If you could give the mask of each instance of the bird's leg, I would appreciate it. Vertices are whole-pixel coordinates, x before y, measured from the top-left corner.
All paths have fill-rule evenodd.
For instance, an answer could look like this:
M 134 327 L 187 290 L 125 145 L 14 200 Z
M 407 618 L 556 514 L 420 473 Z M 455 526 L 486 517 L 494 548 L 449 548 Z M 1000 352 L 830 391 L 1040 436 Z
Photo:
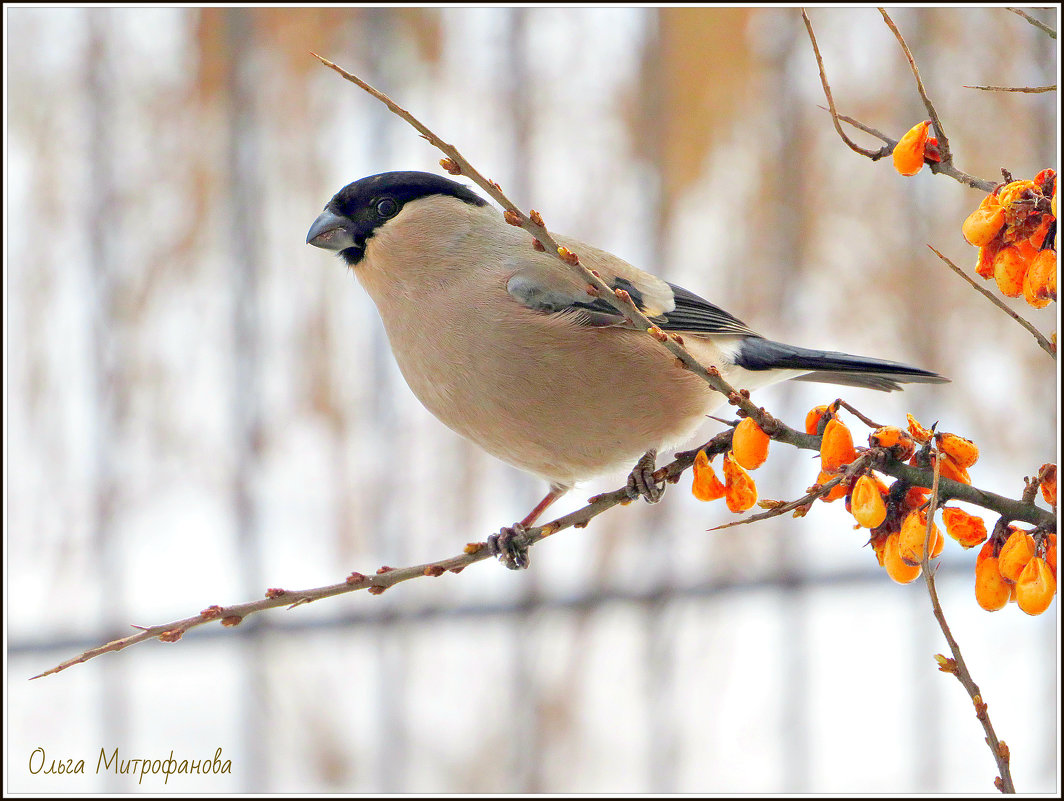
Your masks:
M 529 566 L 528 545 L 524 538 L 527 530 L 551 504 L 566 492 L 568 488 L 552 485 L 548 493 L 523 520 L 509 527 L 503 527 L 498 534 L 490 535 L 487 539 L 487 544 L 492 553 L 507 567 L 513 570 L 524 569 Z
M 642 497 L 649 503 L 656 503 L 661 500 L 665 490 L 665 482 L 657 482 L 654 478 L 656 455 L 656 449 L 650 449 L 642 456 L 629 476 L 626 488 L 626 492 L 629 498 L 633 500 Z

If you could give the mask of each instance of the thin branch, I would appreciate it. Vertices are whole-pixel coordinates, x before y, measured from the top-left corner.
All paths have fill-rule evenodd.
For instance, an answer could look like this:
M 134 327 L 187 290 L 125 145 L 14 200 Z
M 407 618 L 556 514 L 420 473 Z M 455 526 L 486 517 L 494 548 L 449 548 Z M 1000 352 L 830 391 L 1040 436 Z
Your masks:
M 934 105 L 927 94 L 914 58 L 904 38 L 895 24 L 884 8 L 878 8 L 885 22 L 897 39 L 908 61 L 917 85 L 918 92 L 932 121 L 938 141 L 938 146 L 942 156 L 942 164 L 949 164 L 952 160 L 952 156 L 947 135 Z
M 850 139 L 843 131 L 827 78 L 822 58 L 810 20 L 803 8 L 801 14 L 813 47 L 820 75 L 821 83 L 827 99 L 835 128 L 842 140 L 854 151 L 875 161 L 890 155 L 893 150 L 893 145 L 885 146 L 877 151 L 862 148 Z
M 1049 354 L 1052 358 L 1056 359 L 1056 350 L 1052 343 L 1031 324 L 1010 308 L 1002 300 L 992 293 L 979 285 L 964 271 L 932 246 L 927 245 L 933 252 L 957 274 L 963 278 L 971 286 L 1032 334 L 1041 348 Z
M 1056 31 L 1047 25 L 1025 13 L 1020 9 L 1007 7 L 1006 10 L 1018 15 L 1034 26 L 1040 29 L 1054 39 L 1056 39 L 1057 35 Z
M 931 537 L 934 526 L 934 515 L 938 507 L 941 459 L 937 455 L 934 460 L 933 477 L 928 509 L 924 549 L 921 563 L 934 614 L 953 655 L 952 661 L 937 655 L 940 671 L 954 674 L 972 699 L 978 718 L 986 733 L 986 741 L 991 750 L 998 767 L 1000 790 L 1005 793 L 1015 793 L 1010 770 L 1010 754 L 1005 742 L 998 740 L 978 686 L 971 675 L 961 653 L 960 647 L 947 624 L 934 581 L 934 572 L 930 564 Z
M 1034 87 L 1012 87 L 990 86 L 973 86 L 965 85 L 963 88 L 975 89 L 987 91 L 1013 92 L 1022 93 L 1043 93 L 1057 91 L 1057 85 Z

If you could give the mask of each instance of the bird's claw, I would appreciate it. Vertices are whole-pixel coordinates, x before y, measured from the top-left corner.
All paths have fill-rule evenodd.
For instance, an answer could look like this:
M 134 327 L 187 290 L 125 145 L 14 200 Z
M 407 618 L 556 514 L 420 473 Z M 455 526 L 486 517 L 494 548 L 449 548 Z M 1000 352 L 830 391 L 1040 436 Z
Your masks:
M 529 546 L 525 536 L 528 530 L 526 526 L 516 522 L 513 526 L 502 528 L 498 534 L 490 535 L 487 539 L 487 544 L 491 552 L 503 565 L 512 570 L 526 569 L 529 565 L 529 558 L 528 554 Z
M 654 479 L 653 475 L 655 471 L 656 451 L 652 449 L 645 453 L 640 459 L 628 478 L 626 492 L 629 498 L 633 500 L 642 497 L 649 503 L 656 503 L 661 500 L 665 490 L 665 481 L 659 482 Z

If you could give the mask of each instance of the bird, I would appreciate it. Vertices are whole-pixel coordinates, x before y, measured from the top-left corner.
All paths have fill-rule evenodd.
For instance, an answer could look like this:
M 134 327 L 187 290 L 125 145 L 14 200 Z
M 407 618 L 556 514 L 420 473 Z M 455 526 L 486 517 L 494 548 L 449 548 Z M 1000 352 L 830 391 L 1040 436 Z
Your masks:
M 338 253 L 375 304 L 400 371 L 415 396 L 440 421 L 493 456 L 548 482 L 549 492 L 526 517 L 487 539 L 492 553 L 511 569 L 529 566 L 521 536 L 552 503 L 579 482 L 635 464 L 627 484 L 628 496 L 658 502 L 665 486 L 652 478 L 657 451 L 682 444 L 726 398 L 685 368 L 651 336 L 628 327 L 623 316 L 563 262 L 538 248 L 527 232 L 506 222 L 500 211 L 466 185 L 427 172 L 395 171 L 369 176 L 346 185 L 331 198 L 308 231 L 307 244 Z M 937 383 L 949 380 L 932 371 L 890 361 L 789 345 L 762 337 L 733 315 L 695 294 L 635 267 L 615 255 L 567 236 L 554 238 L 613 289 L 624 289 L 642 312 L 664 332 L 680 334 L 689 353 L 707 369 L 714 366 L 731 386 L 752 391 L 789 378 L 890 391 L 912 382 Z

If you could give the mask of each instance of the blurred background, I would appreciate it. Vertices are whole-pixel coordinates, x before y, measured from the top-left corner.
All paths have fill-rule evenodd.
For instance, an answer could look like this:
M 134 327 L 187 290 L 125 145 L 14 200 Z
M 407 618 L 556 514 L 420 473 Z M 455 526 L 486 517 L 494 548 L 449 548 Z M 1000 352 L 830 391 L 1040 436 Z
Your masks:
M 634 503 L 537 545 L 523 574 L 486 561 L 459 574 L 257 615 L 235 629 L 201 626 L 173 645 L 151 641 L 31 683 L 26 679 L 85 649 L 145 626 L 260 597 L 266 587 L 305 588 L 338 582 L 348 573 L 439 560 L 524 515 L 546 488 L 462 441 L 420 407 L 397 371 L 373 305 L 339 261 L 303 243 L 310 224 L 335 191 L 362 176 L 394 169 L 437 171 L 440 154 L 376 101 L 316 63 L 310 49 L 357 73 L 411 111 L 555 231 L 572 234 L 707 297 L 771 338 L 910 362 L 952 376 L 953 383 L 888 394 L 811 384 L 777 385 L 755 399 L 792 425 L 840 394 L 880 423 L 904 423 L 905 412 L 975 440 L 983 452 L 972 482 L 1011 497 L 1059 449 L 1055 366 L 1029 335 L 940 264 L 927 242 L 970 270 L 976 258 L 959 229 L 981 195 L 926 170 L 910 179 L 850 152 L 832 129 L 802 18 L 796 9 L 6 8 L 5 260 L 6 786 L 10 792 L 837 792 L 992 792 L 996 769 L 961 685 L 935 670 L 933 654 L 947 651 L 922 583 L 893 585 L 840 505 L 817 504 L 810 514 L 706 533 L 735 517 L 722 505 L 695 502 L 686 476 L 657 507 Z M 1040 86 L 1057 83 L 1057 42 L 1004 8 L 892 11 L 913 52 L 963 171 L 994 181 L 1005 166 L 1019 179 L 1058 163 L 1057 94 L 1003 94 L 965 85 Z M 972 595 L 974 554 L 947 542 L 937 582 L 946 613 L 1011 755 L 1018 790 L 1059 790 L 1058 603 L 1041 617 L 980 611 Z M 896 137 L 927 116 L 897 42 L 874 9 L 816 8 L 810 13 L 840 111 Z M 755 477 L 762 498 L 798 498 L 818 475 L 813 456 L 777 445 Z M 95 771 L 101 748 L 124 759 L 232 759 L 231 774 L 133 777 Z M 86 776 L 30 774 L 27 760 L 38 746 L 51 759 L 85 759 Z M 612 476 L 578 489 L 554 508 L 562 515 L 625 477 Z M 1056 330 L 1056 304 L 1040 312 L 1016 306 L 1044 332 Z M 1056 10 L 1030 12 L 1057 28 Z

